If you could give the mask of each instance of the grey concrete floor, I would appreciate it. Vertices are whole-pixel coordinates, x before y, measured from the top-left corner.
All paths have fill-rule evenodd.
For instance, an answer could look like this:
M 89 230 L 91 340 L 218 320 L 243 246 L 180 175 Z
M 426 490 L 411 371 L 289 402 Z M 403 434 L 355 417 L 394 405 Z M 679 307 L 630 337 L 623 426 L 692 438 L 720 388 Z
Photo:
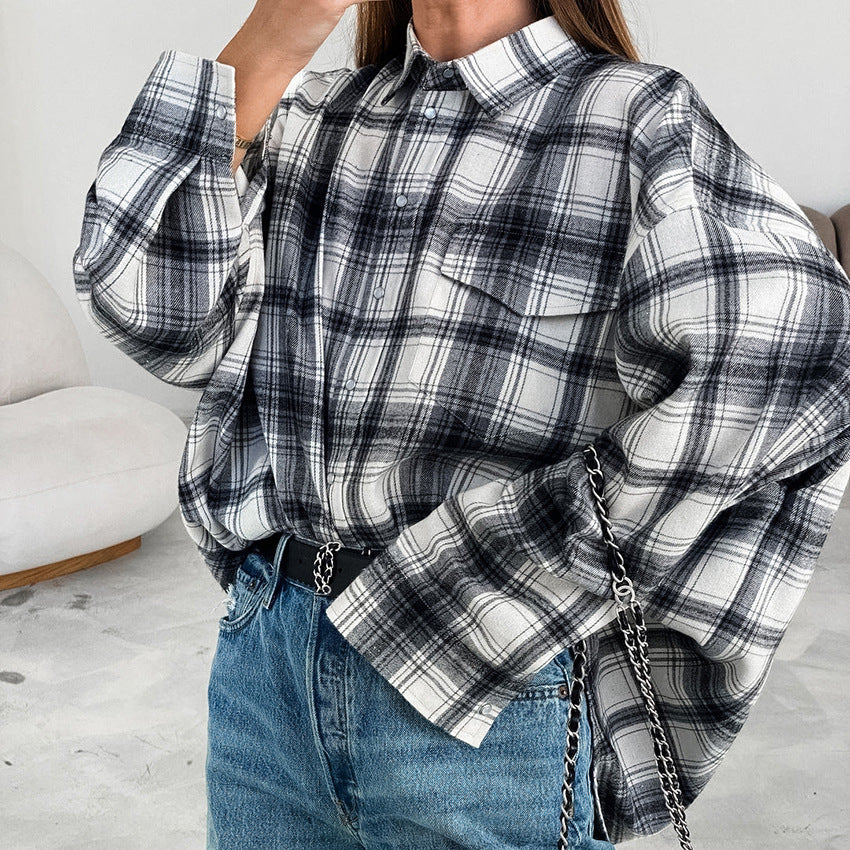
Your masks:
M 142 539 L 142 549 L 88 571 L 0 594 L 0 850 L 203 850 L 205 809 L 203 772 L 206 726 L 206 685 L 224 596 L 208 574 L 176 513 Z M 700 799 L 689 810 L 691 830 L 697 850 L 785 850 L 850 848 L 850 805 L 846 791 L 850 712 L 844 690 L 850 671 L 850 591 L 846 577 L 850 546 L 850 492 L 840 507 L 811 585 L 779 651 L 769 681 L 744 730 Z M 658 850 L 678 846 L 669 830 L 629 846 Z

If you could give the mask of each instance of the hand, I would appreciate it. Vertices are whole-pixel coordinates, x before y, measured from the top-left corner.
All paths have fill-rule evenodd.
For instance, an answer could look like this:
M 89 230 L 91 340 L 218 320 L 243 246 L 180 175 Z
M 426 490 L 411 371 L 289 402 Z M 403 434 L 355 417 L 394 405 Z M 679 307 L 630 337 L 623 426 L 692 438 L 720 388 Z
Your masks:
M 304 67 L 336 26 L 348 7 L 365 2 L 388 2 L 388 0 L 257 0 L 256 5 L 240 31 L 244 41 L 252 46 L 269 64 L 270 68 L 281 67 L 292 73 Z

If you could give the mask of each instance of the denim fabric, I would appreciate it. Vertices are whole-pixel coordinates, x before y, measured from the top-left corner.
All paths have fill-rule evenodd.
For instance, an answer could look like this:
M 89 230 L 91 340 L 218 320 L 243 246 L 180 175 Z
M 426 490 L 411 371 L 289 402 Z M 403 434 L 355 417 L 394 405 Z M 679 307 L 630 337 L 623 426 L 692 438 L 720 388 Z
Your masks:
M 206 850 L 394 850 L 412 848 L 419 850 L 553 850 L 557 849 L 568 701 L 558 695 L 559 684 L 569 683 L 571 662 L 568 650 L 555 657 L 501 713 L 478 749 L 458 740 L 425 719 L 339 634 L 324 613 L 329 601 L 301 582 L 280 575 L 280 561 L 288 537 L 281 540 L 273 563 L 253 551 L 239 567 L 229 613 L 221 619 L 208 690 L 209 718 L 206 770 L 208 809 Z M 589 785 L 590 732 L 584 711 L 576 783 L 576 815 L 569 825 L 570 850 L 611 850 L 611 843 L 591 839 L 592 807 Z

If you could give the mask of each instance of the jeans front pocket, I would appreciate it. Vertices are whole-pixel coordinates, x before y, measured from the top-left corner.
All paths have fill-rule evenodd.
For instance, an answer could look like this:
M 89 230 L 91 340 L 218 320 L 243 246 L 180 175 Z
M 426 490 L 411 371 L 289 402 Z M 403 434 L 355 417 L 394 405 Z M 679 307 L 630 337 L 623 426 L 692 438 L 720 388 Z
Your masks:
M 228 602 L 228 613 L 219 619 L 219 630 L 223 633 L 235 633 L 248 625 L 260 607 L 266 589 L 271 578 L 271 566 L 268 561 L 256 552 L 250 552 L 237 570 L 234 583 L 229 587 Z
M 525 800 L 533 797 L 544 804 L 536 809 L 526 803 L 527 812 L 534 814 L 527 818 L 526 826 L 529 843 L 515 846 L 532 847 L 555 847 L 561 826 L 560 821 L 570 707 L 570 689 L 572 682 L 572 657 L 568 647 L 556 655 L 528 682 L 525 689 L 505 706 L 480 746 L 499 751 L 506 760 L 504 775 L 512 777 L 518 788 L 524 788 Z M 568 847 L 584 849 L 589 838 L 593 815 L 593 803 L 589 779 L 591 736 L 586 700 L 582 699 L 582 709 L 579 721 L 579 749 L 573 786 L 574 814 L 568 823 Z M 531 777 L 536 786 L 527 783 Z

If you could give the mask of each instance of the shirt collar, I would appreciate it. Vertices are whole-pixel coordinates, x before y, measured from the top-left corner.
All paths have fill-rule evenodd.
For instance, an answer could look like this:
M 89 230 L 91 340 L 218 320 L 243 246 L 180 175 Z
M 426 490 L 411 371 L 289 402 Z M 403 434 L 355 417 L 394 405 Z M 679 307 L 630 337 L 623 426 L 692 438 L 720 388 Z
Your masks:
M 437 61 L 424 50 L 414 30 L 412 16 L 407 24 L 405 52 L 400 73 L 391 80 L 381 103 L 385 104 L 409 78 L 418 80 L 422 88 L 467 88 L 490 117 L 494 117 L 547 83 L 567 67 L 589 56 L 591 52 L 561 28 L 553 14 L 535 21 L 462 57 L 445 61 Z M 454 69 L 454 77 L 445 78 L 442 73 L 447 66 Z

